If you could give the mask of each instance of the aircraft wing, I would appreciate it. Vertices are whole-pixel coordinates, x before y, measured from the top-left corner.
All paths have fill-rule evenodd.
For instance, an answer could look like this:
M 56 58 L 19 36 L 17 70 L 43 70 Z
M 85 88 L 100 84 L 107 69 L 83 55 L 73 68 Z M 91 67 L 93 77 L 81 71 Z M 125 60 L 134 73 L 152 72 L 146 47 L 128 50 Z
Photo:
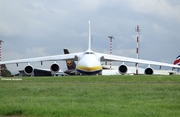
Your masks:
M 100 53 L 96 53 L 98 57 L 100 57 L 102 61 L 118 61 L 125 62 L 138 63 L 150 65 L 164 66 L 169 67 L 180 68 L 180 66 L 166 63 L 153 61 L 140 59 L 133 58 L 120 56 L 107 54 Z
M 10 64 L 25 63 L 37 62 L 48 61 L 54 61 L 71 59 L 75 59 L 75 56 L 80 56 L 84 53 L 83 52 L 79 52 L 79 53 L 66 54 L 58 55 L 51 56 L 39 57 L 31 58 L 23 59 L 13 60 L 5 61 L 1 61 L 0 64 Z

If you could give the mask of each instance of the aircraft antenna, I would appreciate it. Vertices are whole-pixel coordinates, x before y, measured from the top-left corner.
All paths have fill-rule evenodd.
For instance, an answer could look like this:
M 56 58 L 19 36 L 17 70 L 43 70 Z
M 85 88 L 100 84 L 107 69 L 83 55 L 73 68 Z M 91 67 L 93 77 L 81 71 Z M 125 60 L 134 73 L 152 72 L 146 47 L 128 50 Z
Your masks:
M 110 37 L 110 54 L 112 54 L 112 40 L 115 38 L 112 36 L 108 36 L 109 39 Z M 110 70 L 112 66 L 111 65 L 111 60 L 110 63 Z
M 2 57 L 1 51 L 3 40 L 0 40 L 0 62 Z M 2 76 L 2 72 L 1 65 L 0 66 L 0 76 Z
M 137 33 L 137 48 L 136 49 L 137 59 L 139 59 L 139 45 L 140 31 L 141 31 L 139 25 L 138 24 L 136 28 L 135 29 L 135 30 Z M 136 75 L 138 75 L 138 63 L 136 63 Z

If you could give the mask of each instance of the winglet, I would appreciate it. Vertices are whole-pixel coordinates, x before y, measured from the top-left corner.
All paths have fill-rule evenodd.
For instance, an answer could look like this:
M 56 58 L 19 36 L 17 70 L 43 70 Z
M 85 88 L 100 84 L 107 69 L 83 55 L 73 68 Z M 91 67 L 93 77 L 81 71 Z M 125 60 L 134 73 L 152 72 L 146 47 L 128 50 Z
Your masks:
M 89 21 L 89 38 L 88 36 L 89 40 L 88 45 L 88 49 L 91 50 L 91 32 L 90 23 L 90 19 Z

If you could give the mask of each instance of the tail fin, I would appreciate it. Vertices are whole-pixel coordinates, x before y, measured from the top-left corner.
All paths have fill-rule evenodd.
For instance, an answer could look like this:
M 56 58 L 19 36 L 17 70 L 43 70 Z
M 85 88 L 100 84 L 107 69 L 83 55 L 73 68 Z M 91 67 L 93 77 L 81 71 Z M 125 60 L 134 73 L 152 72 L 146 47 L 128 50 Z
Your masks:
M 180 65 L 180 55 L 179 55 L 174 62 L 174 65 Z
M 89 28 L 88 41 L 89 39 L 88 44 L 88 50 L 91 50 L 91 30 L 90 23 L 90 19 L 89 21 Z
M 66 63 L 68 70 L 71 70 L 76 68 L 76 62 L 75 64 L 74 60 L 66 60 Z M 69 54 L 69 53 L 68 49 L 63 49 L 64 53 L 65 54 Z

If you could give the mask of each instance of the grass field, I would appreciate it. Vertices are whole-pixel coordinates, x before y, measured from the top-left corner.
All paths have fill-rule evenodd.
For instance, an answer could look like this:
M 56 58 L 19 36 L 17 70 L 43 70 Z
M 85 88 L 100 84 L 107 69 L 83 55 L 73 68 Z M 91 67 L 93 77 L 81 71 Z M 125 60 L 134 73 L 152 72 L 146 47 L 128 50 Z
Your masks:
M 78 76 L 56 77 L 15 77 L 14 79 L 4 78 L 0 79 L 0 116 L 5 117 L 19 117 L 17 116 L 26 117 L 146 117 L 180 117 L 180 76 L 155 76 L 157 75 L 149 76 L 144 75 L 142 76 Z

